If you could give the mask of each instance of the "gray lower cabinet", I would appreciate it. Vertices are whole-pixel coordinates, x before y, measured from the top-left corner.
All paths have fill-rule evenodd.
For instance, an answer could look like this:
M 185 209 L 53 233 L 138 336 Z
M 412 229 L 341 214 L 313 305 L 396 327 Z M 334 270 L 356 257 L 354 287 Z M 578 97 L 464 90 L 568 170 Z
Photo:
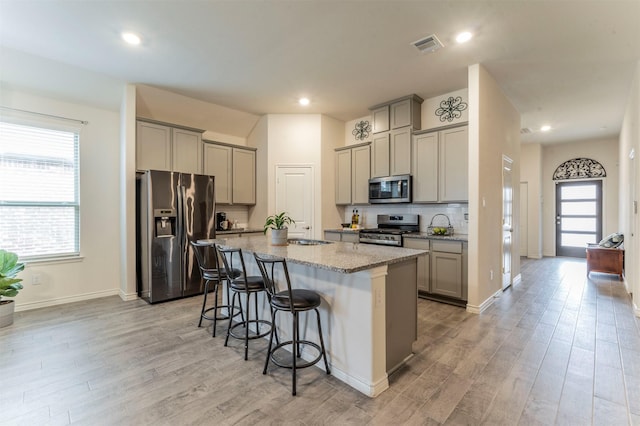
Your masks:
M 462 296 L 462 258 L 461 254 L 438 252 L 431 252 L 432 267 L 431 272 L 432 276 L 431 289 L 431 293 L 460 299 Z
M 431 240 L 431 280 L 430 293 L 436 294 L 458 299 L 463 299 L 463 265 L 462 261 L 463 243 L 458 241 Z
M 452 299 L 467 301 L 467 243 L 462 241 L 456 241 L 435 239 L 405 238 L 403 247 L 430 251 L 428 255 L 418 259 L 418 290 L 427 297 L 433 299 L 453 302 Z M 437 296 L 445 296 L 441 299 Z

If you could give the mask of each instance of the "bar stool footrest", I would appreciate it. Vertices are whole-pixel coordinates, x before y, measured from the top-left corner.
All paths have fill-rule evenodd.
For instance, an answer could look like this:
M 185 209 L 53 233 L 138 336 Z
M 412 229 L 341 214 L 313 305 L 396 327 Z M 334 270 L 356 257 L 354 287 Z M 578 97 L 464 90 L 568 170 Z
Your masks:
M 310 346 L 316 349 L 319 353 L 315 359 L 311 361 L 303 360 L 302 358 L 298 358 L 302 361 L 300 363 L 296 362 L 296 369 L 305 368 L 316 364 L 322 359 L 323 355 L 322 350 L 319 344 L 310 341 L 304 340 L 300 340 L 296 343 L 300 345 Z M 269 356 L 272 362 L 279 367 L 293 369 L 292 363 L 282 363 L 279 359 L 275 357 L 275 352 L 280 349 L 284 349 L 284 346 L 292 345 L 295 343 L 290 340 L 288 341 L 284 341 L 273 347 Z M 289 353 L 285 356 L 291 361 L 291 353 Z M 296 347 L 292 347 L 292 351 L 294 351 Z
M 259 334 L 249 331 L 254 334 L 249 334 L 248 339 L 250 340 L 264 337 L 268 335 L 271 331 L 272 323 L 266 320 L 257 320 L 253 319 L 248 321 L 249 324 L 261 324 L 269 326 L 267 330 Z M 244 340 L 246 336 L 243 334 L 235 334 L 234 331 L 237 327 L 245 326 L 245 322 L 240 322 L 232 325 L 229 330 L 229 335 L 237 339 Z
M 231 307 L 235 311 L 231 317 L 235 317 L 241 314 L 241 311 L 239 307 L 228 305 L 219 305 L 219 306 L 206 309 L 202 312 L 201 317 L 204 319 L 213 321 L 214 319 L 213 317 L 207 316 L 207 313 L 211 311 L 223 309 L 227 308 L 227 313 Z M 220 316 L 216 316 L 215 320 L 225 320 L 229 319 L 229 315 L 222 315 Z

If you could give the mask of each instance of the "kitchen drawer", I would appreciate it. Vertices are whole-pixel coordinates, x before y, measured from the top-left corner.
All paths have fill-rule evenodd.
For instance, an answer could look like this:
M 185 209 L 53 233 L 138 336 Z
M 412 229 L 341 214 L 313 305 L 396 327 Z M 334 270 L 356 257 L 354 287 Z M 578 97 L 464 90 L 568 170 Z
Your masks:
M 407 248 L 425 250 L 430 250 L 430 240 L 428 239 L 410 238 L 405 237 L 403 240 L 403 247 Z
M 431 239 L 431 251 L 444 252 L 449 253 L 462 254 L 462 247 L 463 245 L 461 241 L 450 241 Z

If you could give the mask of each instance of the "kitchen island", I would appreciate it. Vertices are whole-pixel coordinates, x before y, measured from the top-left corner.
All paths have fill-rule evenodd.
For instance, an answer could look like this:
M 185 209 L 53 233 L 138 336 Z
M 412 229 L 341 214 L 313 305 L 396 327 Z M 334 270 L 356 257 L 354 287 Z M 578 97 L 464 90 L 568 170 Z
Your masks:
M 388 374 L 403 364 L 412 354 L 412 345 L 417 337 L 417 260 L 427 252 L 419 250 L 353 243 L 336 242 L 316 245 L 304 245 L 272 246 L 266 236 L 252 236 L 248 237 L 210 240 L 222 245 L 242 249 L 249 274 L 258 276 L 259 272 L 252 254 L 273 255 L 286 258 L 292 283 L 295 288 L 305 288 L 318 292 L 322 299 L 320 313 L 329 363 L 334 376 L 368 396 L 375 397 L 389 387 Z M 318 341 L 317 330 L 311 318 L 302 317 L 301 322 L 306 340 Z M 289 322 L 283 315 L 277 326 L 282 341 L 290 337 Z M 260 301 L 261 317 L 266 318 L 270 316 L 267 302 L 263 297 Z M 315 354 L 302 352 L 303 359 L 313 359 Z

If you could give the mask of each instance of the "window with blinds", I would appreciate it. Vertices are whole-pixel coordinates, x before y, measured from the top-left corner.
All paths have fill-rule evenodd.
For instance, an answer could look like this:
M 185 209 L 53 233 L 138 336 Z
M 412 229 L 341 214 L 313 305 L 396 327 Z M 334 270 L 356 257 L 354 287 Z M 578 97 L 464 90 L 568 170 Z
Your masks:
M 80 129 L 55 125 L 45 120 L 41 123 L 31 120 L 26 124 L 17 120 L 11 120 L 3 116 L 0 120 L 0 248 L 18 253 L 21 259 L 44 259 L 79 255 L 79 208 L 79 143 Z

